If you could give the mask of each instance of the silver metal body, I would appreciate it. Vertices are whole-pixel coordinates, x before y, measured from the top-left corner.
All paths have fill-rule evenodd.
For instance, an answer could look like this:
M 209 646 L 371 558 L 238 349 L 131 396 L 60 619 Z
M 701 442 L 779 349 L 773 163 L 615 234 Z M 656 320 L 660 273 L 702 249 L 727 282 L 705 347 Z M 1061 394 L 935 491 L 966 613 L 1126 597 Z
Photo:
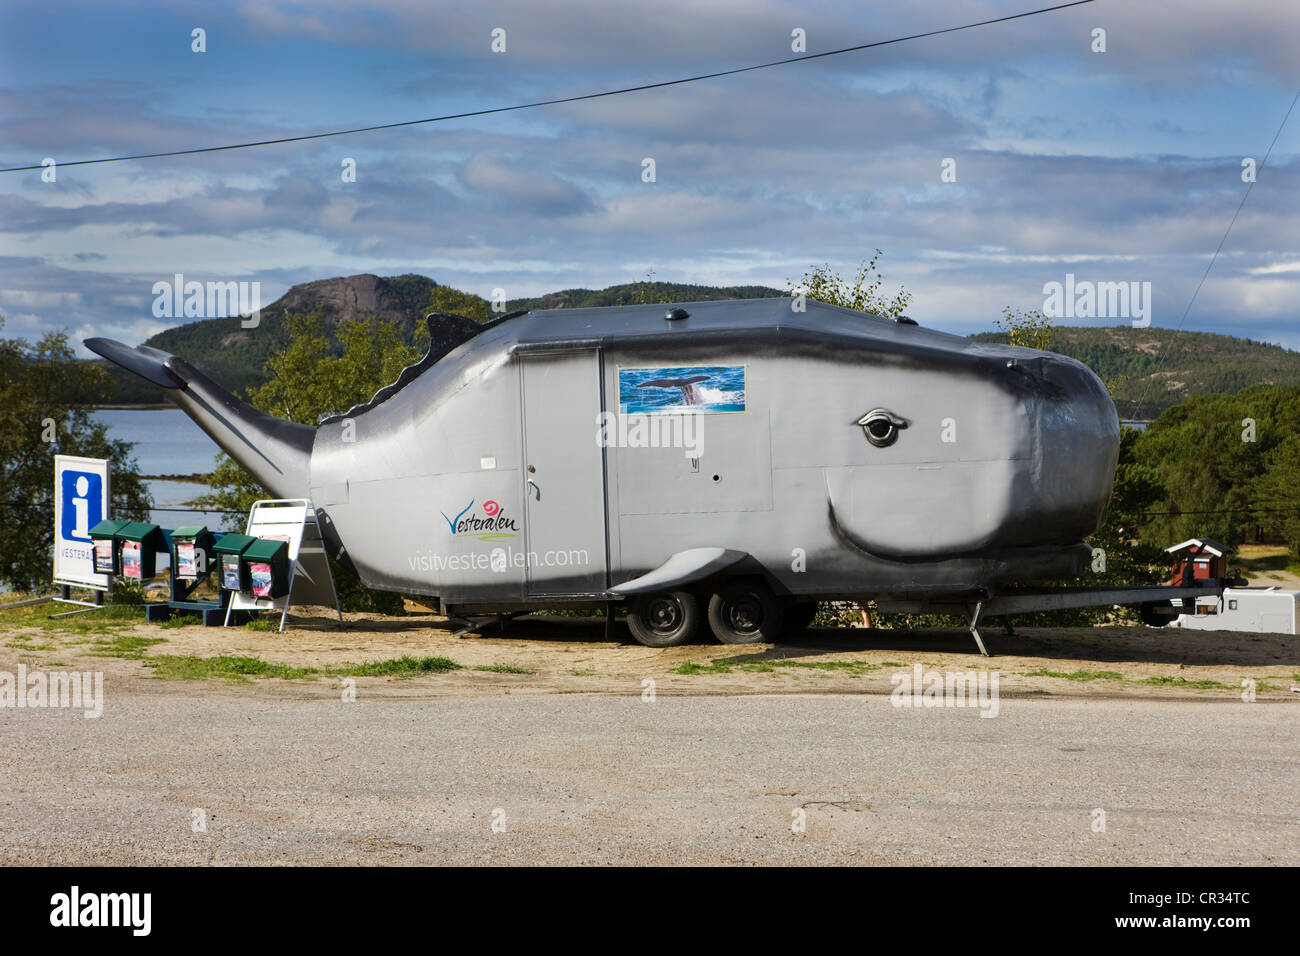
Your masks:
M 446 606 L 507 608 L 616 599 L 644 587 L 668 587 L 723 573 L 761 573 L 778 594 L 827 598 L 889 596 L 896 601 L 995 591 L 1010 583 L 1078 574 L 1091 553 L 1081 539 L 1100 525 L 1111 491 L 1120 433 L 1116 411 L 1102 383 L 1083 364 L 1057 354 L 987 344 L 822 304 L 785 298 L 680 304 L 690 318 L 665 320 L 665 305 L 533 312 L 488 326 L 379 401 L 313 428 L 276 421 L 233 399 L 200 374 L 173 357 L 93 339 L 91 348 L 157 382 L 227 451 L 278 497 L 310 497 L 320 511 L 326 537 L 371 587 L 439 597 Z

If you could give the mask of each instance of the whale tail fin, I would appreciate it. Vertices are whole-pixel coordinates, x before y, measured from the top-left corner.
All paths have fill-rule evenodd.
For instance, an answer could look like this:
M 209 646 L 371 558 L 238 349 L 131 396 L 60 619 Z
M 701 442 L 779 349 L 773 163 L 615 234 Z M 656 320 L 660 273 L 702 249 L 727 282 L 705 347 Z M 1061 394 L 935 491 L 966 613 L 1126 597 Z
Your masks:
M 168 398 L 189 415 L 222 449 L 242 466 L 276 498 L 308 497 L 310 493 L 310 457 L 316 431 L 314 427 L 275 418 L 239 399 L 181 358 L 148 346 L 133 348 L 106 338 L 90 338 L 83 343 L 91 351 L 163 388 Z
M 699 382 L 706 381 L 711 377 L 707 375 L 699 375 L 686 378 L 666 379 L 659 379 L 640 383 L 639 387 L 655 387 L 666 388 L 675 387 L 684 388 Z

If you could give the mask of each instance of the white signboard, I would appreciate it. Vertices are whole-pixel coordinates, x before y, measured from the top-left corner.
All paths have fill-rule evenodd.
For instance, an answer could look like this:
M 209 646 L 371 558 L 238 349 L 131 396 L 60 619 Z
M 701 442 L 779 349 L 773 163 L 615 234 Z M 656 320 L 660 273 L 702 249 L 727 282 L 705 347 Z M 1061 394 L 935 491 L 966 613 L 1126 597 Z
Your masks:
M 88 531 L 109 515 L 110 495 L 110 466 L 107 460 L 55 455 L 55 514 L 54 583 L 81 587 L 108 589 L 109 576 L 94 573 L 92 540 Z
M 342 618 L 316 511 L 309 499 L 285 499 L 254 502 L 245 533 L 250 536 L 287 542 L 290 573 L 290 593 L 279 598 L 259 597 L 250 592 L 240 591 L 232 593 L 226 616 L 228 626 L 232 610 L 277 610 L 281 612 L 280 631 L 284 629 L 290 603 L 324 606 L 334 605 L 341 624 Z

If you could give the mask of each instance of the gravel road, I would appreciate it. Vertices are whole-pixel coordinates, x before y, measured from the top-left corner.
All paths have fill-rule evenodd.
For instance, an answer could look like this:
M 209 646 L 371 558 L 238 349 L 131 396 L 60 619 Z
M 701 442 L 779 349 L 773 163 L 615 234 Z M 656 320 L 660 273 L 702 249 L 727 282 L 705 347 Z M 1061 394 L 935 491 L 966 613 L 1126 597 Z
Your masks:
M 368 698 L 362 683 L 357 702 L 142 680 L 117 683 L 99 720 L 57 709 L 0 711 L 0 864 L 123 864 L 827 863 L 990 864 L 1300 864 L 1300 756 L 1293 705 L 1214 700 L 1002 699 L 998 717 L 985 719 L 974 709 L 902 710 L 882 694 L 708 697 L 568 695 Z M 1105 813 L 1105 832 L 1094 832 L 1097 809 Z M 805 832 L 791 831 L 802 810 Z M 194 832 L 199 809 L 207 832 Z

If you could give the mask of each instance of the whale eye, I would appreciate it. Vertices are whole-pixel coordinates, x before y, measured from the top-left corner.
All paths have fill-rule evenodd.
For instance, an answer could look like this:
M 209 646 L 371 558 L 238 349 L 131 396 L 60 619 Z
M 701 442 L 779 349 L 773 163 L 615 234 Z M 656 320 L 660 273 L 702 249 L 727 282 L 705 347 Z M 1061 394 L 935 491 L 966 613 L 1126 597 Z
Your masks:
M 891 445 L 897 440 L 900 429 L 907 427 L 907 422 L 887 410 L 877 408 L 869 412 L 858 420 L 857 424 L 863 427 L 867 440 L 876 447 L 886 447 Z

